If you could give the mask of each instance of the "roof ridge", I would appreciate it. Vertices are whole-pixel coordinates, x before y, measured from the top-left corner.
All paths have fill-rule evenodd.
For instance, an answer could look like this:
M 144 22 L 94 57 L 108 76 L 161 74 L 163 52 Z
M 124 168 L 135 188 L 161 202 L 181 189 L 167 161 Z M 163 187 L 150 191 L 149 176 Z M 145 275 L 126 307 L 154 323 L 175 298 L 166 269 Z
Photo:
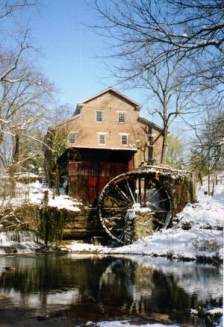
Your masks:
M 109 87 L 99 92 L 93 96 L 88 98 L 84 99 L 84 101 L 78 103 L 85 103 L 90 101 L 95 98 L 99 97 L 99 96 L 104 94 L 108 92 L 113 92 L 121 97 L 125 99 L 129 102 L 135 105 L 138 109 L 140 108 L 140 104 L 138 103 L 134 100 L 130 98 L 126 95 L 122 93 L 116 89 L 112 87 Z

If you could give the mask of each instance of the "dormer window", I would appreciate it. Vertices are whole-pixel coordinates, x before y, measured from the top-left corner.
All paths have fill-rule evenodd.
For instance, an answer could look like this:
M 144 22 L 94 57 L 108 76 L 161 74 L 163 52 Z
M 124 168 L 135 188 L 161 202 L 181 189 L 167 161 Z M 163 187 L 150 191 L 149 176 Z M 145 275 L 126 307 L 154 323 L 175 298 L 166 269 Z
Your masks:
M 96 121 L 98 122 L 102 122 L 103 120 L 103 112 L 101 111 L 96 111 Z
M 69 132 L 68 138 L 68 142 L 71 144 L 75 143 L 75 142 L 77 138 L 78 133 L 76 132 L 71 132 L 70 134 Z
M 123 112 L 118 112 L 118 122 L 120 123 L 124 123 L 125 121 L 125 113 Z

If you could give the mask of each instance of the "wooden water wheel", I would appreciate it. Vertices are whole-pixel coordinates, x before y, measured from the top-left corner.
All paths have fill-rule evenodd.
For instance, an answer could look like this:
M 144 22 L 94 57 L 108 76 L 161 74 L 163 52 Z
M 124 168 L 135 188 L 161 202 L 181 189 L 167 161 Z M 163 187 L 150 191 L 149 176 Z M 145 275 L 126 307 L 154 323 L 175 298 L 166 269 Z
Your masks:
M 165 181 L 162 177 L 168 171 L 161 171 L 159 172 L 155 169 L 140 169 L 138 170 L 122 174 L 112 179 L 103 189 L 99 197 L 98 203 L 99 217 L 102 225 L 107 234 L 114 240 L 121 244 L 126 244 L 133 241 L 133 223 L 136 228 L 136 216 L 144 216 L 144 220 L 138 219 L 138 224 L 142 224 L 142 230 L 149 230 L 148 234 L 152 233 L 153 231 L 168 227 L 172 218 L 172 201 Z

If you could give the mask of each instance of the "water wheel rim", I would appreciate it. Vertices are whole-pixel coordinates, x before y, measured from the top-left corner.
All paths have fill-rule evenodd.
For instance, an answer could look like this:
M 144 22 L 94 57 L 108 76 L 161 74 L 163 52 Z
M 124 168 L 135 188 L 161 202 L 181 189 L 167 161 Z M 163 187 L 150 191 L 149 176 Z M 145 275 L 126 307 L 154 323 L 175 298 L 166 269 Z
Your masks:
M 107 183 L 104 187 L 98 199 L 98 211 L 99 217 L 101 224 L 106 232 L 111 238 L 117 242 L 122 245 L 126 243 L 122 240 L 122 235 L 119 235 L 120 237 L 117 235 L 114 235 L 113 228 L 109 229 L 105 221 L 109 219 L 108 217 L 104 217 L 102 213 L 103 213 L 103 209 L 102 211 L 104 197 L 107 195 L 107 191 L 112 187 L 116 188 L 117 187 L 119 182 L 123 182 L 126 181 L 130 182 L 132 177 L 135 182 L 137 182 L 137 178 L 146 178 L 146 173 L 148 176 L 148 171 L 132 171 L 130 172 L 121 174 L 117 176 Z M 170 196 L 166 189 L 163 186 L 163 191 L 166 197 L 165 201 L 168 203 L 168 210 L 166 211 L 166 215 L 164 223 L 162 228 L 167 228 L 169 225 L 171 221 L 172 217 L 172 212 L 171 214 L 172 208 L 171 198 Z M 133 196 L 133 192 L 130 192 L 130 187 L 128 187 L 129 189 L 130 195 L 132 199 L 132 204 L 136 202 L 134 197 Z M 157 188 L 156 191 L 158 191 Z M 128 208 L 131 209 L 131 207 Z M 122 219 L 122 217 L 119 218 Z

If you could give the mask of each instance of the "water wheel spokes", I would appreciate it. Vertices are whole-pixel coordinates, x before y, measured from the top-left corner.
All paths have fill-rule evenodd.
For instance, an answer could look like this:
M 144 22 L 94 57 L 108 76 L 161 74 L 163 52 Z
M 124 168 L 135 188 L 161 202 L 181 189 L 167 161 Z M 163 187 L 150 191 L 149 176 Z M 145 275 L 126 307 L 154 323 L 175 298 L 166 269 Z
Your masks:
M 132 219 L 134 219 L 133 213 L 135 214 L 148 213 L 148 221 L 143 222 L 153 225 L 153 229 L 157 230 L 161 228 L 165 228 L 169 225 L 171 218 L 171 205 L 169 196 L 162 183 L 145 173 L 140 173 L 130 172 L 132 173 L 122 174 L 116 177 L 107 184 L 102 191 L 99 197 L 98 207 L 100 220 L 104 229 L 111 238 L 122 244 L 127 243 L 127 239 L 125 233 L 127 233 L 127 220 L 130 219 L 130 214 L 132 215 Z

